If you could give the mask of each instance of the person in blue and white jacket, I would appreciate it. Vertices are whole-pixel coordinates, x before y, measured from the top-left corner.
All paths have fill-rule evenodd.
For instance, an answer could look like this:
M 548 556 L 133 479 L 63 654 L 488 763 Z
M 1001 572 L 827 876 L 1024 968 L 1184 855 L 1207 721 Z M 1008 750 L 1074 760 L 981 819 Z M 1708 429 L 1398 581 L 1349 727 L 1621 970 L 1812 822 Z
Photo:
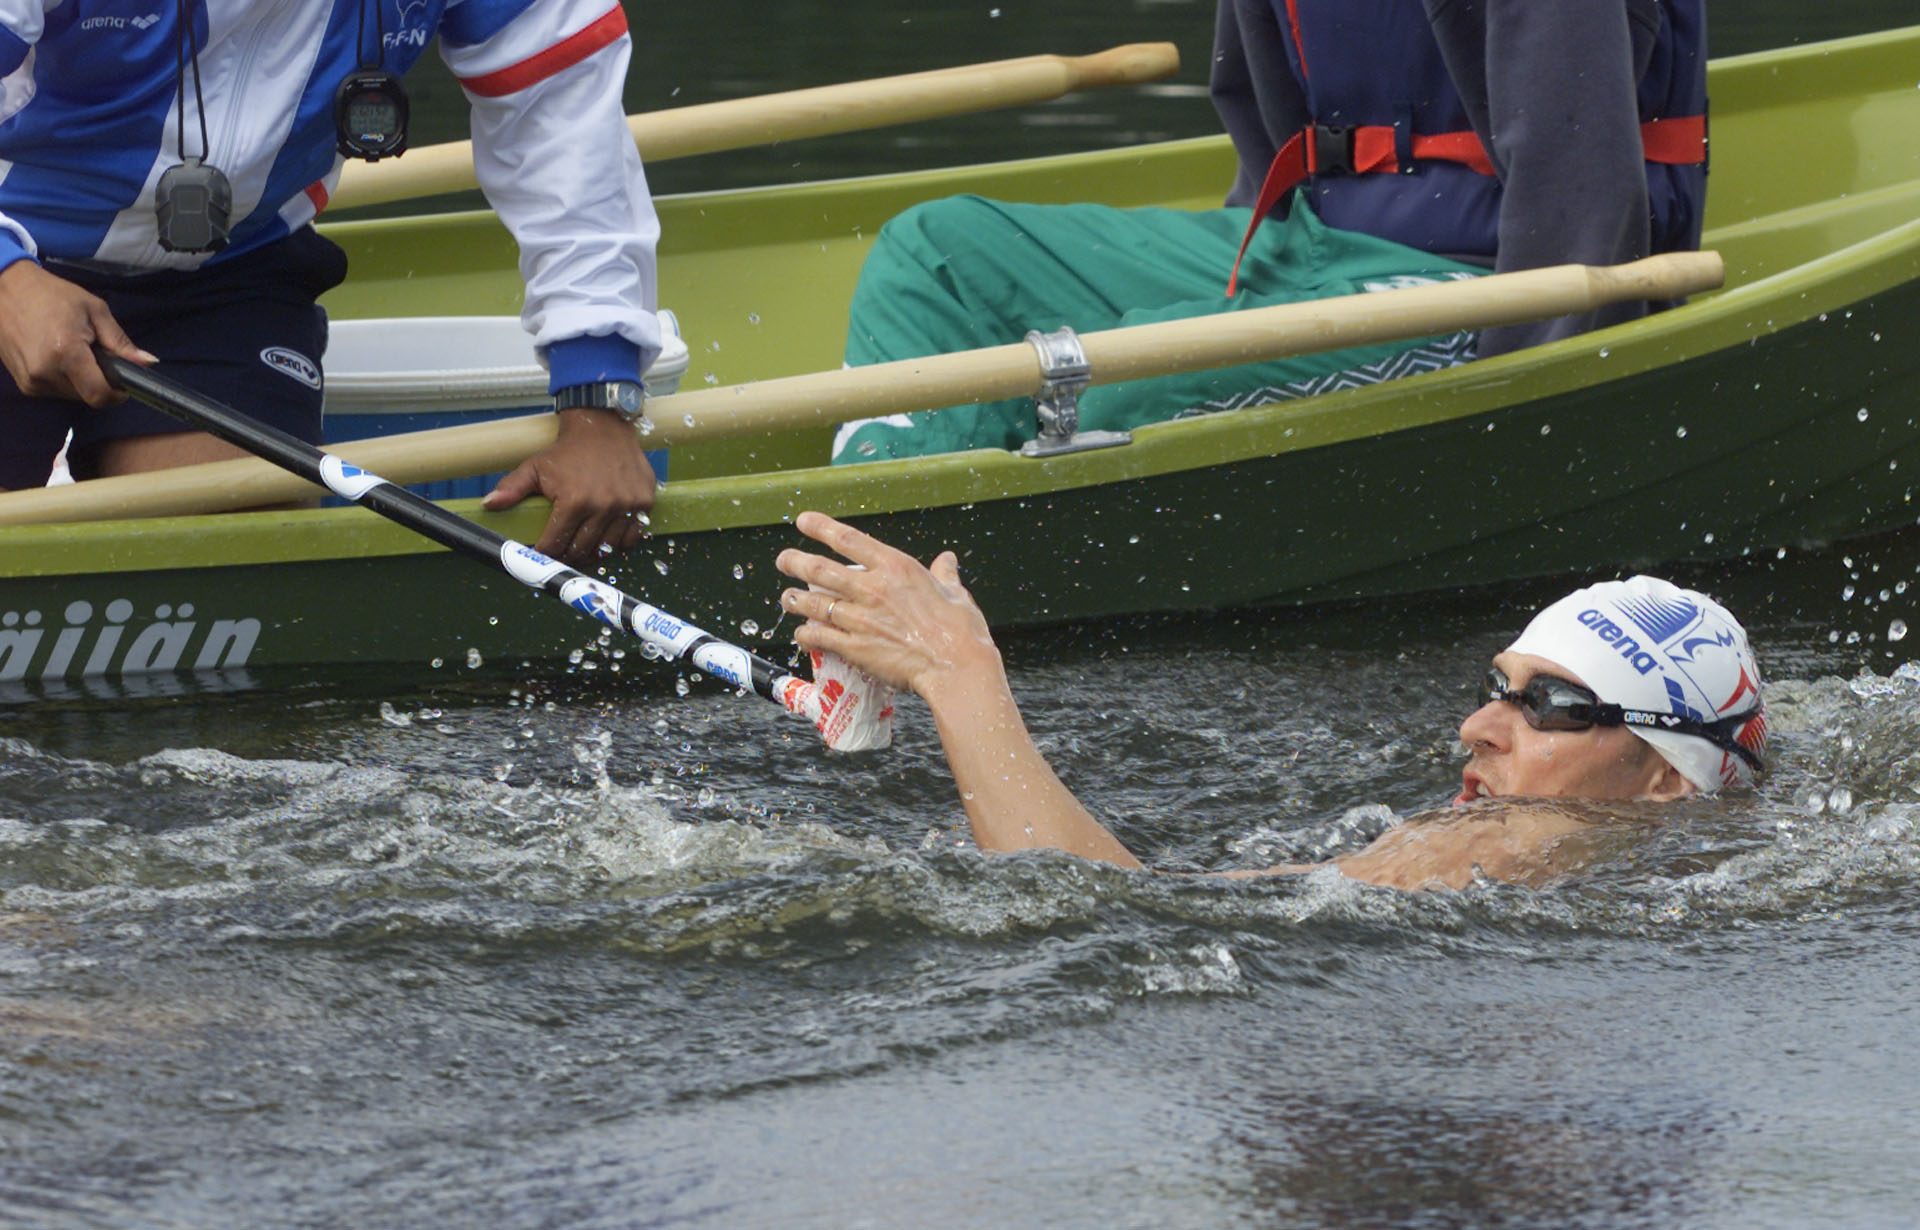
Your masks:
M 555 503 L 539 548 L 578 561 L 602 547 L 632 548 L 656 484 L 632 425 L 618 410 L 661 345 L 654 307 L 658 222 L 620 102 L 631 48 L 619 0 L 0 0 L 0 404 L 0 489 L 42 485 L 70 429 L 69 463 L 78 478 L 122 474 L 233 456 L 233 448 L 117 396 L 91 354 L 93 344 L 139 362 L 160 362 L 181 380 L 309 441 L 318 441 L 326 318 L 315 300 L 345 278 L 345 254 L 311 227 L 341 173 L 333 108 L 337 84 L 364 65 L 403 74 L 433 39 L 469 97 L 478 181 L 519 243 L 527 296 L 523 318 L 548 366 L 561 409 L 557 443 L 505 477 L 486 502 L 501 509 L 537 493 Z M 159 242 L 155 187 L 184 154 L 221 169 L 232 183 L 230 243 L 212 254 L 168 251 Z

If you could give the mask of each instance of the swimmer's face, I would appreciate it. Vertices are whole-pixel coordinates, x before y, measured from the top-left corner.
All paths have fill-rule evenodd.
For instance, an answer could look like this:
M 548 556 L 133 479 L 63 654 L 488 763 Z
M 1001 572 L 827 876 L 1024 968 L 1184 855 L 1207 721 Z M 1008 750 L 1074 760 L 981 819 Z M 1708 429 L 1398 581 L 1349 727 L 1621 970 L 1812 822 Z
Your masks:
M 1545 731 L 1532 728 L 1518 704 L 1491 700 L 1469 716 L 1461 726 L 1460 739 L 1471 755 L 1455 805 L 1464 805 L 1482 797 L 1532 796 L 1611 800 L 1679 798 L 1692 792 L 1693 786 L 1648 744 L 1622 727 L 1596 727 L 1579 731 Z M 1586 686 L 1578 676 L 1546 658 L 1503 651 L 1492 663 L 1507 676 L 1511 690 L 1521 690 L 1536 674 L 1553 676 Z

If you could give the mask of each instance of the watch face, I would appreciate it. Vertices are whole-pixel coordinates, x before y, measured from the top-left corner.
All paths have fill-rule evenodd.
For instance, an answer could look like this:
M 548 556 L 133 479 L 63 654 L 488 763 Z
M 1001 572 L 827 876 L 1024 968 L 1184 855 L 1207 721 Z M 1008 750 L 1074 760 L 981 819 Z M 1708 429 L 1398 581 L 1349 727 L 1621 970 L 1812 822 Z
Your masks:
M 612 386 L 613 397 L 613 408 L 625 416 L 631 417 L 639 414 L 641 410 L 642 398 L 640 386 L 630 383 L 622 382 Z

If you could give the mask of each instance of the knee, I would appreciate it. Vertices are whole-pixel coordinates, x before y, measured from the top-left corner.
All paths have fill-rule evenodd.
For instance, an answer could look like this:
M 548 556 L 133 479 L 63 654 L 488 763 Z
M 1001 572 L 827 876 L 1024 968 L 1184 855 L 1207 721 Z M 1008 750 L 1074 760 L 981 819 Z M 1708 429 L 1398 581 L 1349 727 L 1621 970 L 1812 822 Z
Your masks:
M 987 236 L 1007 226 L 1003 212 L 996 203 L 975 195 L 962 195 L 919 203 L 900 213 L 883 225 L 876 239 L 876 252 L 912 253 L 919 263 L 937 263 L 950 258 L 953 253 L 979 247 Z

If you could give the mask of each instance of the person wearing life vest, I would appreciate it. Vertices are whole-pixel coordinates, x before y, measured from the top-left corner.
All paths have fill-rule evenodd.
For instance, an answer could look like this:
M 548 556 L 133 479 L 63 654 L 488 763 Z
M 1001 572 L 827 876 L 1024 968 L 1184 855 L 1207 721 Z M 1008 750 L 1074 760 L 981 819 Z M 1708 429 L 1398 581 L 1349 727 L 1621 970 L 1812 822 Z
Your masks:
M 322 0 L 290 5 L 156 2 L 150 10 L 96 0 L 25 0 L 0 12 L 0 489 L 42 485 L 70 431 L 69 463 L 77 477 L 131 473 L 229 456 L 238 451 L 116 394 L 91 353 L 96 345 L 135 362 L 159 362 L 184 383 L 313 443 L 320 439 L 326 317 L 316 300 L 345 277 L 345 254 L 311 226 L 337 185 L 345 153 L 386 156 L 405 139 L 404 94 L 397 79 L 433 43 L 462 85 L 473 113 L 475 167 L 481 187 L 519 244 L 527 295 L 522 318 L 550 375 L 558 419 L 557 442 L 506 476 L 487 500 L 496 509 L 539 493 L 554 501 L 540 549 L 578 561 L 635 545 L 656 485 L 635 429 L 641 373 L 662 346 L 654 306 L 658 221 L 621 106 L 631 43 L 619 0 Z
M 1256 222 L 1278 210 L 1295 187 L 1325 223 L 1509 271 L 1562 263 L 1613 264 L 1698 247 L 1707 184 L 1704 0 L 1625 0 L 1610 4 L 1555 5 L 1519 0 L 1425 0 L 1424 13 L 1396 0 L 1221 0 L 1211 94 L 1240 158 L 1240 173 L 1227 201 L 1253 208 Z M 1479 342 L 1482 357 L 1644 315 L 1645 303 L 1623 303 L 1589 315 L 1490 331 Z
M 1630 842 L 1646 829 L 1579 801 L 1661 803 L 1752 786 L 1764 767 L 1768 725 L 1758 665 L 1740 622 L 1711 597 L 1650 576 L 1584 586 L 1540 611 L 1505 650 L 1494 656 L 1458 738 L 1468 756 L 1450 809 L 1409 818 L 1366 846 L 1321 865 L 1286 865 L 1226 873 L 1240 875 L 1302 874 L 1329 867 L 1350 878 L 1401 889 L 1465 888 L 1479 876 L 1536 885 L 1573 873 L 1614 844 Z M 793 639 L 806 650 L 835 656 L 884 685 L 911 690 L 927 702 L 978 848 L 991 852 L 1051 849 L 1138 870 L 1142 862 L 1062 784 L 1027 732 L 985 618 L 960 580 L 956 555 L 944 551 L 929 567 L 863 532 L 815 511 L 798 516 L 795 528 L 833 553 L 784 550 L 776 567 L 804 585 L 783 592 L 783 609 L 804 620 Z
M 1224 208 L 1200 211 L 1027 205 L 960 196 L 911 208 L 882 228 L 852 301 L 845 359 L 851 366 L 1001 344 L 1066 324 L 1083 332 L 1570 262 L 1607 265 L 1698 245 L 1706 188 L 1704 0 L 1617 0 L 1566 6 L 1522 0 L 1219 0 L 1210 91 L 1239 159 Z M 1080 399 L 1081 428 L 1118 430 L 1193 413 L 1262 404 L 1435 369 L 1634 318 L 1649 305 L 1628 303 L 1557 321 L 1347 350 L 1090 389 Z M 1030 404 L 1011 401 L 847 424 L 835 440 L 834 461 L 855 462 L 975 447 L 1017 447 L 1035 434 Z

